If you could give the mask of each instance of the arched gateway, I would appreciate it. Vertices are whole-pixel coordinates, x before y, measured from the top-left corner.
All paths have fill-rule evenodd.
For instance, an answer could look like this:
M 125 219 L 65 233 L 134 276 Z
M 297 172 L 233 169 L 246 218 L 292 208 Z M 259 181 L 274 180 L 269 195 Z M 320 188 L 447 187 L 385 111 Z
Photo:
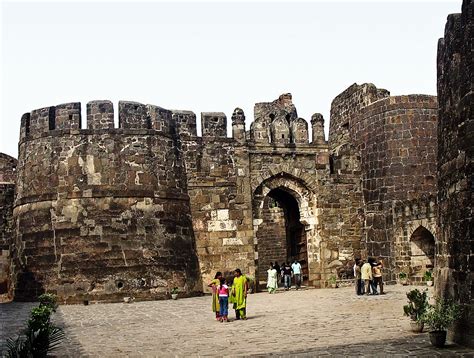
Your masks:
M 314 244 L 312 244 L 315 233 L 315 195 L 305 184 L 303 180 L 287 173 L 282 172 L 263 181 L 255 190 L 253 194 L 253 209 L 256 261 L 256 277 L 259 282 L 266 281 L 266 272 L 270 263 L 275 261 L 279 263 L 290 262 L 296 259 L 300 262 L 303 268 L 303 282 L 310 280 L 310 262 L 313 261 Z

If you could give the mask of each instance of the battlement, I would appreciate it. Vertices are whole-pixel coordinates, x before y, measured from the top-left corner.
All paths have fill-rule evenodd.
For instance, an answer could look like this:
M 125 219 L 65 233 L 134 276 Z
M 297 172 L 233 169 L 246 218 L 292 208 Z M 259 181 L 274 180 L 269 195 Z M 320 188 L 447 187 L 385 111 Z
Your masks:
M 81 103 L 76 102 L 41 108 L 24 114 L 21 119 L 20 136 L 20 142 L 38 138 L 62 131 L 73 131 L 78 134 L 87 134 L 91 131 L 106 130 L 151 130 L 167 135 L 171 135 L 177 132 L 181 135 L 196 136 L 196 116 L 192 111 L 170 110 L 154 105 L 128 101 L 120 101 L 118 107 L 118 128 L 115 127 L 114 120 L 115 113 L 113 103 L 107 100 L 96 100 L 87 103 L 87 128 L 82 130 Z M 210 114 L 205 113 L 205 118 Z M 225 126 L 225 114 L 224 121 Z

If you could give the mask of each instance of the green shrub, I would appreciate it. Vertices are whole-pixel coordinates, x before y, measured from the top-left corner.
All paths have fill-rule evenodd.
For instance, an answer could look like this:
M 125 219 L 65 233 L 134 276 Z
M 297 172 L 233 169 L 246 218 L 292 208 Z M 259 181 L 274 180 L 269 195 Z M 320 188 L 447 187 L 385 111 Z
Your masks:
M 432 281 L 432 273 L 431 271 L 427 271 L 425 272 L 423 277 L 425 281 Z
M 435 305 L 429 305 L 428 309 L 423 315 L 421 319 L 426 324 L 430 327 L 432 331 L 446 331 L 456 320 L 460 318 L 461 313 L 461 309 L 459 304 L 453 302 L 452 300 L 446 299 L 446 300 L 437 297 Z
M 49 307 L 52 311 L 52 312 L 56 312 L 56 310 L 58 306 L 57 302 L 57 298 L 54 294 L 46 293 L 39 296 L 38 299 L 40 303 L 40 306 L 45 306 Z
M 422 291 L 422 292 L 417 289 L 414 289 L 406 293 L 408 300 L 408 304 L 403 307 L 404 313 L 405 315 L 410 317 L 414 321 L 420 321 L 422 316 L 426 311 L 429 305 L 428 303 L 427 290 Z
M 47 357 L 48 353 L 55 349 L 61 342 L 65 335 L 62 329 L 53 325 L 50 320 L 52 313 L 57 309 L 56 296 L 49 294 L 39 296 L 40 305 L 32 309 L 30 315 L 27 326 L 16 339 L 8 338 L 6 344 L 7 350 L 6 357 L 13 358 Z

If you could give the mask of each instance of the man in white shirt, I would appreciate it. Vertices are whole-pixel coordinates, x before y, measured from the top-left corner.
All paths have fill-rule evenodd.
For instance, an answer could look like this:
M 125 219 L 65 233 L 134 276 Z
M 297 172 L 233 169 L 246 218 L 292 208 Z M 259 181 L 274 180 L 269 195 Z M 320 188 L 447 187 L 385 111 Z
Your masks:
M 301 287 L 302 273 L 302 271 L 301 264 L 295 259 L 292 265 L 291 266 L 295 279 L 295 285 L 297 290 Z

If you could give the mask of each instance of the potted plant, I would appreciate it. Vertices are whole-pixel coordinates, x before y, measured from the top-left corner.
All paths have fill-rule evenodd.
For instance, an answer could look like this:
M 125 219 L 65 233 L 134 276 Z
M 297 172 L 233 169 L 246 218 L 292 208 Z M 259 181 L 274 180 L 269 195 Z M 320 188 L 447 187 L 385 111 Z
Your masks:
M 419 333 L 423 331 L 424 324 L 422 320 L 423 314 L 427 311 L 428 305 L 427 290 L 421 291 L 417 289 L 414 289 L 406 293 L 408 300 L 408 304 L 403 306 L 404 314 L 411 318 L 411 328 L 413 332 Z
M 423 277 L 426 282 L 427 286 L 433 286 L 433 281 L 432 272 L 430 271 L 426 271 Z
M 328 281 L 331 287 L 333 288 L 337 288 L 337 279 L 335 275 L 331 275 L 333 276 L 330 276 Z
M 399 276 L 399 280 L 400 284 L 405 285 L 407 285 L 408 281 L 407 283 L 407 274 L 404 272 L 400 272 L 398 276 Z
M 171 289 L 171 296 L 173 300 L 177 300 L 179 291 L 178 287 L 175 287 Z
M 445 345 L 447 330 L 460 316 L 461 312 L 460 305 L 448 299 L 448 300 L 437 298 L 434 305 L 429 305 L 427 311 L 423 314 L 422 319 L 425 324 L 431 328 L 429 333 L 431 344 L 436 347 L 442 347 Z

